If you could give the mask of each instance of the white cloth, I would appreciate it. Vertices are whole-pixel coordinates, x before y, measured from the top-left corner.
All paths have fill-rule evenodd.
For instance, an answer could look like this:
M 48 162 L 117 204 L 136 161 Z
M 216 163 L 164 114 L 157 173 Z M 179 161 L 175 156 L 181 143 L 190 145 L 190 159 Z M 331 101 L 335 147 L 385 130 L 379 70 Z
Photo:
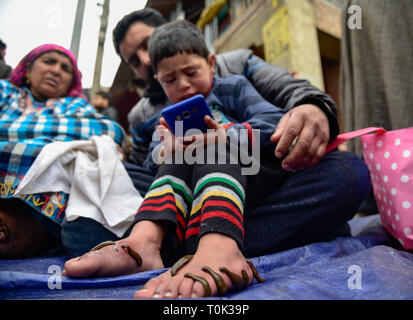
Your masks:
M 89 140 L 66 142 L 54 142 L 47 145 L 41 151 L 31 167 L 20 183 L 14 194 L 19 195 L 32 194 L 48 192 L 63 192 L 69 194 L 68 202 L 65 215 L 68 221 L 72 221 L 80 217 L 84 217 L 93 219 L 118 236 L 121 237 L 133 221 L 138 209 L 144 199 L 136 189 L 121 161 L 122 156 L 113 140 L 108 136 L 92 136 Z

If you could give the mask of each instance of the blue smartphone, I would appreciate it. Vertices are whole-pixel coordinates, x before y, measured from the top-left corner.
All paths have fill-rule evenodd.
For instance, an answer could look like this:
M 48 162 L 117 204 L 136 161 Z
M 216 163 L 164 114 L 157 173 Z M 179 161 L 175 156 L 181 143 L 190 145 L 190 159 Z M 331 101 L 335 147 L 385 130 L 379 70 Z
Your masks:
M 199 94 L 192 97 L 165 108 L 162 112 L 162 115 L 167 123 L 172 132 L 177 136 L 185 135 L 188 130 L 195 128 L 200 130 L 205 133 L 208 128 L 204 120 L 204 116 L 208 115 L 213 118 L 212 114 L 208 106 L 204 97 L 200 94 Z M 175 132 L 175 121 L 182 121 L 183 126 L 183 130 L 179 130 Z

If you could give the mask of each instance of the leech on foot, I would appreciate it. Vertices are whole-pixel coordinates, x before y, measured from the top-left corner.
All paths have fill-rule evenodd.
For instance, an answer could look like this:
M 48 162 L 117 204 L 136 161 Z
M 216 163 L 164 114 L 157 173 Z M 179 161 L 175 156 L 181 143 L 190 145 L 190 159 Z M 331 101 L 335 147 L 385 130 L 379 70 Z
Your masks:
M 194 281 L 198 281 L 199 282 L 203 285 L 204 289 L 204 297 L 208 297 L 211 296 L 211 292 L 212 292 L 209 284 L 207 280 L 201 277 L 195 275 L 191 273 L 187 273 L 183 276 L 185 277 L 193 279 Z
M 127 250 L 128 252 L 131 256 L 136 262 L 139 268 L 142 264 L 142 259 L 140 255 L 138 253 L 131 249 L 129 245 L 125 244 L 126 245 L 121 245 L 122 248 Z
M 243 273 L 243 277 L 241 277 L 238 275 L 232 272 L 228 269 L 226 267 L 222 267 L 218 270 L 224 273 L 230 278 L 232 283 L 234 284 L 236 289 L 244 288 L 248 285 L 249 281 L 248 275 L 245 276 L 247 277 L 246 279 Z M 245 270 L 242 270 L 242 271 L 246 273 Z
M 186 255 L 180 259 L 172 266 L 171 271 L 171 275 L 174 276 L 176 275 L 179 270 L 180 269 L 192 259 L 193 255 Z
M 91 251 L 95 251 L 100 249 L 106 246 L 110 245 L 114 245 L 117 243 L 113 241 L 106 241 L 104 242 L 103 242 L 99 244 L 90 250 Z
M 265 279 L 261 278 L 258 273 L 252 262 L 253 261 L 247 260 L 246 261 L 247 263 L 250 267 L 256 280 L 260 282 L 265 282 Z
M 227 287 L 224 280 L 223 279 L 219 274 L 213 271 L 210 267 L 206 266 L 201 269 L 201 270 L 210 274 L 212 277 L 218 289 L 220 295 L 223 296 L 227 293 Z
M 90 251 L 79 257 L 78 258 L 76 261 L 78 262 L 82 259 L 84 255 L 89 254 L 93 251 L 99 250 L 100 249 L 104 247 L 109 245 L 113 245 L 116 244 L 115 242 L 111 241 L 107 241 L 103 242 L 92 248 Z
M 122 247 L 120 248 L 126 249 L 129 254 L 136 262 L 139 268 L 142 264 L 142 259 L 140 255 L 138 253 L 131 249 L 129 245 L 125 244 L 120 246 Z M 100 249 L 109 245 L 116 245 L 116 242 L 112 241 L 106 241 L 99 244 L 90 250 L 91 251 L 95 251 Z
M 225 267 L 220 267 L 219 271 L 226 274 L 230 279 L 233 284 L 235 289 L 239 289 L 244 288 L 248 286 L 250 281 L 247 271 L 243 269 L 241 271 L 242 277 L 232 272 Z M 220 295 L 224 296 L 227 292 L 227 287 L 224 280 L 219 274 L 215 272 L 208 266 L 204 266 L 201 270 L 210 274 L 214 281 L 218 289 Z M 186 273 L 184 277 L 190 278 L 201 283 L 204 288 L 204 296 L 207 297 L 211 295 L 211 289 L 209 284 L 207 280 L 202 277 L 195 275 L 191 273 Z M 171 275 L 175 276 L 180 269 L 192 259 L 193 255 L 186 255 L 180 259 L 172 266 L 171 271 Z M 261 282 L 265 282 L 265 279 L 261 278 L 253 264 L 251 260 L 245 260 L 251 269 L 254 277 L 257 281 Z
M 249 277 L 247 272 L 243 269 L 241 271 L 245 287 L 247 287 L 249 284 Z

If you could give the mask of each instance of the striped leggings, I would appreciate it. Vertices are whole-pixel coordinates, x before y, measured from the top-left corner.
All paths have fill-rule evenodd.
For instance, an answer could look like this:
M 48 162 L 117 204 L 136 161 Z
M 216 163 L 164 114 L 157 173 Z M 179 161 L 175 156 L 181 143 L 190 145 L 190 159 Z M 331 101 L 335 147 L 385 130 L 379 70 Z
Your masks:
M 200 237 L 207 233 L 214 232 L 224 234 L 234 239 L 242 251 L 244 236 L 243 216 L 245 200 L 246 177 L 241 174 L 241 167 L 233 164 L 196 164 L 192 165 L 180 164 L 163 164 L 160 168 L 136 216 L 135 221 L 147 220 L 156 221 L 168 221 L 171 231 L 168 236 L 176 239 L 168 239 L 178 243 L 181 253 L 195 253 Z
M 240 164 L 231 164 L 229 152 L 227 152 L 227 162 L 223 164 L 164 164 L 160 166 L 158 172 L 141 205 L 135 218 L 135 223 L 144 220 L 168 222 L 167 235 L 164 241 L 165 247 L 164 252 L 179 257 L 183 254 L 191 254 L 195 253 L 200 238 L 207 233 L 219 233 L 233 238 L 242 252 L 244 248 L 244 213 L 246 205 L 254 206 L 284 181 L 287 176 L 286 172 L 281 169 L 281 163 L 271 154 L 268 162 L 261 158 L 260 172 L 253 176 L 246 176 L 242 174 L 242 168 Z

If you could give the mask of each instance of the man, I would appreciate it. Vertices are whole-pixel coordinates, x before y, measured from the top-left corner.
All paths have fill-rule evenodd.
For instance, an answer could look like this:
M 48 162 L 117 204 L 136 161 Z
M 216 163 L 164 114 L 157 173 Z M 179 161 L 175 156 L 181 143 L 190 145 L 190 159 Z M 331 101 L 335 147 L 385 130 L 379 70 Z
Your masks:
M 8 65 L 5 62 L 6 49 L 7 47 L 5 43 L 1 40 L 0 41 L 0 79 L 6 79 L 10 77 L 12 70 L 12 68 Z
M 295 78 L 284 70 L 268 64 L 252 54 L 251 50 L 241 49 L 216 56 L 216 74 L 221 77 L 230 74 L 244 74 L 261 94 L 265 98 L 274 104 L 288 111 L 281 119 L 271 139 L 277 146 L 274 152 L 275 157 L 281 158 L 284 170 L 293 172 L 287 181 L 255 208 L 247 208 L 245 215 L 245 237 L 251 245 L 245 248 L 246 257 L 259 256 L 300 246 L 317 241 L 327 241 L 339 236 L 351 236 L 347 221 L 354 216 L 362 200 L 370 188 L 367 167 L 360 158 L 351 153 L 335 151 L 325 155 L 326 145 L 338 134 L 337 108 L 330 97 L 312 86 L 309 82 Z M 155 82 L 147 48 L 148 40 L 156 27 L 166 22 L 158 12 L 149 8 L 131 13 L 123 18 L 113 31 L 113 38 L 116 51 L 138 76 L 148 83 L 143 97 L 130 113 L 129 118 L 133 139 L 132 162 L 139 163 L 146 156 L 145 149 L 149 143 L 154 129 L 157 111 L 164 107 L 167 101 L 160 85 Z M 129 251 L 118 249 L 123 246 L 144 256 L 146 252 L 140 252 L 137 243 L 141 240 L 133 230 L 129 236 L 119 241 L 117 245 L 99 246 L 99 254 L 86 255 L 81 259 L 72 259 L 65 264 L 65 275 L 83 277 L 93 274 L 106 275 L 116 275 L 142 271 L 135 263 Z M 142 175 L 142 167 L 124 163 L 137 189 L 145 195 L 148 188 L 148 174 Z M 248 210 L 253 210 L 254 214 L 249 214 Z M 258 224 L 265 228 L 255 228 Z
M 295 147 L 283 161 L 285 170 L 293 170 L 304 169 L 317 163 L 324 154 L 326 146 L 338 133 L 337 110 L 334 102 L 328 95 L 320 91 L 304 80 L 297 79 L 284 70 L 268 64 L 252 54 L 250 50 L 242 49 L 222 54 L 217 56 L 217 76 L 225 76 L 231 74 L 245 74 L 262 96 L 274 104 L 290 111 L 283 119 L 273 137 L 274 142 L 278 142 L 276 156 L 280 158 L 286 154 L 293 141 L 298 137 Z M 146 156 L 146 147 L 151 140 L 155 121 L 153 117 L 157 111 L 165 106 L 166 98 L 159 84 L 154 80 L 147 48 L 147 42 L 155 27 L 166 22 L 162 16 L 155 10 L 147 8 L 142 10 L 133 12 L 123 18 L 113 31 L 113 39 L 116 52 L 120 55 L 121 59 L 129 65 L 136 75 L 148 83 L 146 90 L 142 99 L 131 111 L 128 117 L 131 128 L 132 144 L 131 161 L 138 163 Z

